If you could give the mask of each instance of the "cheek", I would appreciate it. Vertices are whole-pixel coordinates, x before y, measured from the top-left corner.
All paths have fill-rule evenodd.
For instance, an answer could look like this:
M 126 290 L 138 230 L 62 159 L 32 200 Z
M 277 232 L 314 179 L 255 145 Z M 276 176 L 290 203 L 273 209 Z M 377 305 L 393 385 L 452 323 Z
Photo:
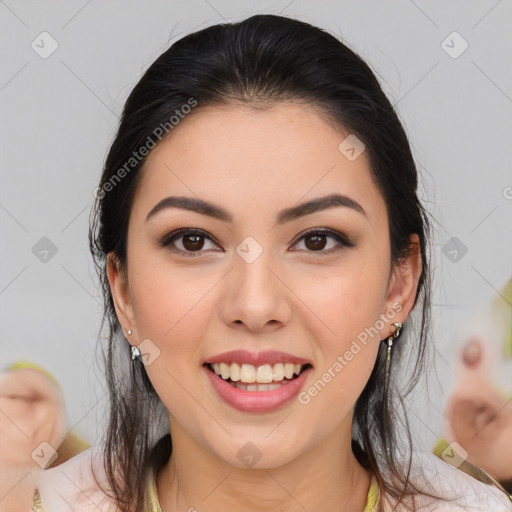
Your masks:
M 157 393 L 166 406 L 180 422 L 186 423 L 195 404 L 195 400 L 190 400 L 189 392 L 194 394 L 193 387 L 197 380 L 198 362 L 203 358 L 205 333 L 214 313 L 212 301 L 208 292 L 215 283 L 210 281 L 211 277 L 192 279 L 185 278 L 186 272 L 171 271 L 167 269 L 158 269 L 153 266 L 149 269 L 139 273 L 132 279 L 132 302 L 140 340 L 150 339 L 156 346 L 158 355 L 151 364 L 146 366 L 147 373 Z
M 197 382 L 197 371 L 202 371 L 198 365 L 204 354 L 204 346 L 205 334 L 216 313 L 212 290 L 219 278 L 214 272 L 200 275 L 189 271 L 172 269 L 170 264 L 159 264 L 153 258 L 152 265 L 132 264 L 133 274 L 130 278 L 132 303 L 140 341 L 148 339 L 156 345 L 158 355 L 146 370 L 155 389 L 167 407 L 171 406 L 175 415 L 186 414 L 186 410 L 180 411 L 186 404 L 184 389 L 191 390 L 191 383 Z
M 156 342 L 174 345 L 176 349 L 188 345 L 182 341 L 189 339 L 194 339 L 194 332 L 201 332 L 201 327 L 208 319 L 211 314 L 211 307 L 208 300 L 208 293 L 217 281 L 213 272 L 206 274 L 195 273 L 189 269 L 180 269 L 149 255 L 145 260 L 151 264 L 143 264 L 144 258 L 139 261 L 134 261 L 132 266 L 133 272 L 130 276 L 131 299 L 134 310 L 134 314 L 141 339 L 146 338 L 152 339 Z
M 322 321 L 318 326 L 326 333 L 326 337 L 334 349 L 341 350 L 348 342 L 367 330 L 375 326 L 381 313 L 386 296 L 388 279 L 388 269 L 385 264 L 373 255 L 366 256 L 361 252 L 352 256 L 345 262 L 337 267 L 327 269 L 301 283 L 301 298 L 313 313 Z M 376 326 L 382 328 L 381 322 Z
M 345 404 L 351 407 L 366 384 L 375 363 L 381 340 L 380 332 L 384 325 L 381 315 L 388 284 L 388 270 L 384 263 L 372 255 L 364 257 L 360 254 L 335 271 L 331 268 L 325 278 L 311 279 L 303 283 L 301 298 L 307 306 L 308 329 L 316 341 L 319 352 L 319 365 L 315 376 L 317 380 L 311 395 L 323 396 L 316 401 L 318 406 L 328 404 L 339 409 L 339 404 Z

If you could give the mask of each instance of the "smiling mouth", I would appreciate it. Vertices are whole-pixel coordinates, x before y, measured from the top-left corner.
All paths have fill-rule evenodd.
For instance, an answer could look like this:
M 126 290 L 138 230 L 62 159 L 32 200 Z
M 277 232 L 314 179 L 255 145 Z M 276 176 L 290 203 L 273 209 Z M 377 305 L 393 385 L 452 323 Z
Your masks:
M 272 391 L 286 385 L 294 380 L 306 370 L 313 367 L 311 364 L 278 363 L 273 365 L 267 364 L 258 366 L 258 367 L 248 364 L 243 364 L 233 363 L 229 364 L 223 363 L 204 363 L 207 369 L 232 386 L 245 391 Z

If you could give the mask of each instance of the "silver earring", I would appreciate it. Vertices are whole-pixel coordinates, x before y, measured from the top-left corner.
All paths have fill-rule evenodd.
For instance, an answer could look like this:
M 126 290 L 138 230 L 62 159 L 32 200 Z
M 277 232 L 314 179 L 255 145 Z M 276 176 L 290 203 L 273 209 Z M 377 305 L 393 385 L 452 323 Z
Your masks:
M 134 361 L 137 359 L 142 362 L 142 358 L 140 350 L 135 346 L 131 346 L 131 360 Z
M 131 335 L 132 334 L 132 330 L 130 328 L 127 332 L 127 335 Z

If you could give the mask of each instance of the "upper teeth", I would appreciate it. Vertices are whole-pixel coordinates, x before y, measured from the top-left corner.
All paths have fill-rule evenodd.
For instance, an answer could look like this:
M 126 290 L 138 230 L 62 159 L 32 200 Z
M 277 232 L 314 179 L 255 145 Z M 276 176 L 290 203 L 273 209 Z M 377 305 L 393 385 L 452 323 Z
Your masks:
M 250 364 L 226 363 L 213 363 L 211 366 L 216 374 L 221 376 L 225 381 L 229 378 L 235 382 L 239 381 L 247 383 L 261 383 L 261 384 L 280 381 L 284 378 L 291 379 L 294 374 L 299 374 L 303 365 L 290 363 L 278 363 L 273 365 L 267 364 L 256 367 Z

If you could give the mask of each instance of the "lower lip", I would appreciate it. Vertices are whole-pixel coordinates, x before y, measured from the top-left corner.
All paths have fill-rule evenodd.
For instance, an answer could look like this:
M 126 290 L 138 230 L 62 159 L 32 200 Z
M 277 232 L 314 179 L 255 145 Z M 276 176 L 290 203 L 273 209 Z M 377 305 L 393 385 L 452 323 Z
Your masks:
M 239 389 L 228 383 L 205 366 L 203 368 L 213 387 L 218 394 L 226 403 L 234 408 L 243 412 L 270 412 L 279 409 L 295 397 L 301 390 L 312 368 L 310 367 L 303 371 L 298 377 L 277 389 L 266 391 L 247 391 Z

